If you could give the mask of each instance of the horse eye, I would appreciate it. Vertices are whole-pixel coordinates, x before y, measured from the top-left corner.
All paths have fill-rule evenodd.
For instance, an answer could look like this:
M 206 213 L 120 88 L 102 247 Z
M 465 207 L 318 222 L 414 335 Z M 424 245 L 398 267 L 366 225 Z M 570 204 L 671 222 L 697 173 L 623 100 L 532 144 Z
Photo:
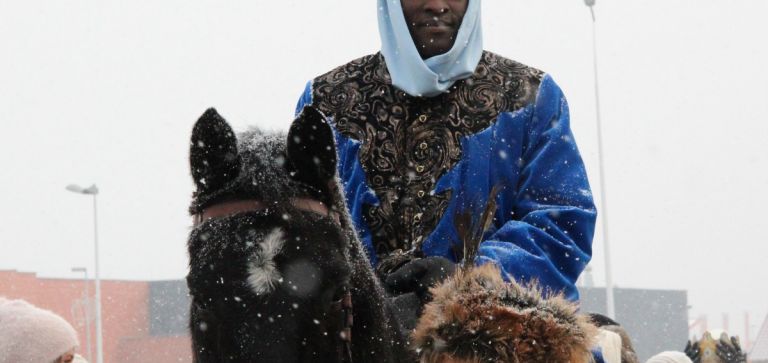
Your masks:
M 197 296 L 191 294 L 191 298 L 192 302 L 191 301 L 192 306 L 194 309 L 203 310 L 207 309 L 207 302 L 203 299 L 196 297 Z
M 200 319 L 204 319 L 209 320 L 214 319 L 215 317 L 211 308 L 206 303 L 202 303 L 194 302 L 193 305 L 194 314 Z

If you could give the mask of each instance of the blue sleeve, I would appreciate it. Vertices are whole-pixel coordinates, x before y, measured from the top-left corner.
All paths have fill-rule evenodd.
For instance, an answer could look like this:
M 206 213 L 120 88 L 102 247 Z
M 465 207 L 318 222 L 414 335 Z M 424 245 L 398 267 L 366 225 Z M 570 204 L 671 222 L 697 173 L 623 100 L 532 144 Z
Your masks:
M 534 107 L 526 123 L 521 158 L 517 161 L 520 171 L 516 186 L 510 194 L 499 196 L 500 208 L 504 213 L 497 212 L 498 227 L 480 246 L 478 263 L 493 262 L 500 266 L 506 277 L 525 282 L 535 280 L 551 293 L 563 292 L 568 300 L 577 301 L 579 295 L 574 283 L 591 258 L 591 247 L 596 218 L 596 213 L 584 165 L 569 126 L 569 113 L 567 103 L 562 92 L 549 76 L 545 76 L 541 83 Z
M 308 105 L 312 103 L 312 81 L 309 81 L 306 85 L 304 91 L 298 101 L 295 111 L 295 116 L 298 116 L 304 107 L 304 106 Z

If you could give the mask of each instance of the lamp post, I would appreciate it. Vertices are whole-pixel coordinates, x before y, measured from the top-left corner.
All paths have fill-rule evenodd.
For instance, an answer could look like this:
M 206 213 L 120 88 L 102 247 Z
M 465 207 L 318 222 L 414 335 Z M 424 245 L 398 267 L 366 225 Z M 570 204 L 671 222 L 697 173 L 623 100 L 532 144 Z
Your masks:
M 73 267 L 71 270 L 76 273 L 79 272 L 84 274 L 84 291 L 85 295 L 84 300 L 85 313 L 86 337 L 86 344 L 87 354 L 88 360 L 92 360 L 91 337 L 91 310 L 90 299 L 89 284 L 87 268 L 83 267 Z
M 584 0 L 585 4 L 589 7 L 592 19 L 593 53 L 594 77 L 594 84 L 596 108 L 596 119 L 598 142 L 599 170 L 601 205 L 601 219 L 605 261 L 606 297 L 606 313 L 610 318 L 615 319 L 615 308 L 610 249 L 608 231 L 608 206 L 605 177 L 605 163 L 604 158 L 600 101 L 598 70 L 598 60 L 596 30 L 596 19 L 594 10 L 595 0 Z
M 83 188 L 77 185 L 71 184 L 65 188 L 69 191 L 85 195 L 91 195 L 93 199 L 94 231 L 94 259 L 95 264 L 94 268 L 95 294 L 96 345 L 97 358 L 96 363 L 103 363 L 102 321 L 101 310 L 101 296 L 99 268 L 98 230 L 97 215 L 97 197 L 99 190 L 95 184 L 87 188 Z

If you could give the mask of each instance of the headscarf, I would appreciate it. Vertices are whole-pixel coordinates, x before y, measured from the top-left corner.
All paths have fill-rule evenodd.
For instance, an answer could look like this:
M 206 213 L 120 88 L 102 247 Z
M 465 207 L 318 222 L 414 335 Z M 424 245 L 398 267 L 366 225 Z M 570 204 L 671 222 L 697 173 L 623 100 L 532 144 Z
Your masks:
M 38 308 L 22 300 L 6 300 L 0 296 L 0 363 L 43 363 L 52 362 L 68 351 L 78 346 L 77 334 L 71 325 L 61 317 L 50 311 Z
M 602 355 L 604 359 L 605 363 L 621 363 L 621 357 L 622 341 L 620 335 L 614 332 L 603 329 L 598 330 L 597 344 L 601 349 Z
M 423 60 L 420 55 L 409 31 L 400 0 L 378 0 L 378 20 L 382 46 L 381 51 L 384 57 L 394 86 L 410 95 L 420 97 L 433 97 L 448 90 L 456 81 L 470 77 L 479 63 L 483 51 L 481 21 L 481 0 L 469 0 L 468 7 L 452 48 L 446 53 Z

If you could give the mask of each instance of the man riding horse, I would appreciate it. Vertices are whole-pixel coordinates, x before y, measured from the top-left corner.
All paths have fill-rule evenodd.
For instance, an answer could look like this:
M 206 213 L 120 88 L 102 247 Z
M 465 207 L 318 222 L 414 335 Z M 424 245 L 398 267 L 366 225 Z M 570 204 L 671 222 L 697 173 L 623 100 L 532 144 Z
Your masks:
M 332 122 L 339 158 L 338 170 L 353 221 L 377 274 L 392 294 L 416 294 L 422 305 L 430 299 L 429 288 L 449 276 L 462 257 L 459 251 L 462 244 L 453 216 L 478 210 L 487 204 L 492 188 L 497 187 L 495 216 L 479 247 L 477 262 L 497 264 L 505 280 L 536 281 L 548 294 L 562 293 L 570 301 L 579 300 L 575 282 L 590 259 L 596 212 L 585 169 L 569 125 L 569 111 L 564 95 L 549 74 L 482 49 L 481 0 L 379 0 L 377 4 L 382 51 L 352 61 L 310 81 L 298 104 L 297 112 L 310 105 L 322 111 Z
M 190 270 L 187 281 L 192 299 L 190 321 L 195 362 L 408 362 L 416 352 L 421 362 L 589 362 L 594 329 L 584 316 L 576 314 L 576 279 L 589 261 L 596 214 L 584 167 L 570 129 L 566 98 L 548 74 L 481 49 L 480 0 L 378 0 L 382 51 L 351 62 L 311 81 L 299 103 L 299 115 L 287 135 L 268 134 L 255 130 L 236 135 L 219 113 L 209 109 L 196 123 L 190 142 L 190 166 L 196 186 L 190 211 L 196 217 L 189 241 Z M 395 311 L 379 285 L 380 281 L 394 296 Z M 399 328 L 403 322 L 412 339 L 407 341 Z

